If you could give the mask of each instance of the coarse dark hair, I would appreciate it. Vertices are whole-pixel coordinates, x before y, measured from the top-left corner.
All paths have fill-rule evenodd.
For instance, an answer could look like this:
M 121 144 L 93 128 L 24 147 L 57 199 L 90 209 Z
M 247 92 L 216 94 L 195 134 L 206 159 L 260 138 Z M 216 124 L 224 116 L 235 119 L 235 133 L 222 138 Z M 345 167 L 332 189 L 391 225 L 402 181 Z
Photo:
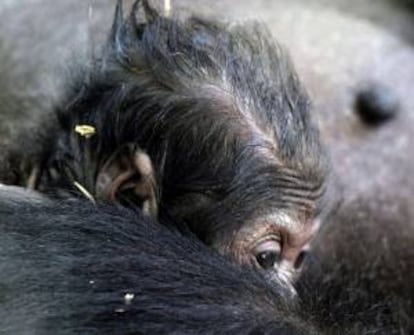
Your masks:
M 269 282 L 260 274 L 241 268 L 202 243 L 195 237 L 184 236 L 176 230 L 168 228 L 142 215 L 140 211 L 109 205 L 96 206 L 82 199 L 61 201 L 43 199 L 24 190 L 0 187 L 0 333 L 9 334 L 31 333 L 36 334 L 220 334 L 266 334 L 274 332 L 278 334 L 296 334 L 304 323 L 295 316 L 295 303 L 291 296 L 290 291 L 283 283 Z
M 22 188 L 0 187 L 0 333 L 9 334 L 31 333 L 48 334 L 236 334 L 318 335 L 327 334 L 355 335 L 366 334 L 411 334 L 412 326 L 410 293 L 412 284 L 408 279 L 410 259 L 403 258 L 403 263 L 369 262 L 376 258 L 376 254 L 352 240 L 354 249 L 359 250 L 350 257 L 343 257 L 342 248 L 332 248 L 319 262 L 309 262 L 297 287 L 300 296 L 293 296 L 285 283 L 275 280 L 269 281 L 260 273 L 238 266 L 202 243 L 194 236 L 182 234 L 170 225 L 157 222 L 145 216 L 136 208 L 132 210 L 114 205 L 95 205 L 85 200 L 74 199 L 62 201 L 45 197 Z M 388 250 L 379 248 L 380 255 L 396 255 Z

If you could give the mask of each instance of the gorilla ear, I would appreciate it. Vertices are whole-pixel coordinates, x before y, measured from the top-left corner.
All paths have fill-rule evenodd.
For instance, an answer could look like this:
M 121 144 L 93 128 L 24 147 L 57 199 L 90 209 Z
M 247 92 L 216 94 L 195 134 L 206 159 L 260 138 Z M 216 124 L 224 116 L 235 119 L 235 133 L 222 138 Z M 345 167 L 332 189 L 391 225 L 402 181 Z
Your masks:
M 100 170 L 97 177 L 95 193 L 98 198 L 113 202 L 119 203 L 123 205 L 140 207 L 145 215 L 157 217 L 157 190 L 154 170 L 150 159 L 148 155 L 135 145 L 125 145 L 118 149 L 105 163 Z

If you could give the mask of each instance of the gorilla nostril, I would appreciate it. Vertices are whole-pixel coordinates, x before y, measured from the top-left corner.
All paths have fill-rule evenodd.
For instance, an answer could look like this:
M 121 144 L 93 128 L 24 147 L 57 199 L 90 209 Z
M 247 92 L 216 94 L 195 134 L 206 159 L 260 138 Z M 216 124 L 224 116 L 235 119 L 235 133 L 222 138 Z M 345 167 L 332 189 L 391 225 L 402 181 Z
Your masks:
M 300 269 L 301 268 L 303 264 L 305 259 L 307 256 L 309 252 L 306 250 L 302 250 L 299 254 L 294 264 L 294 268 L 296 269 Z
M 399 110 L 400 105 L 399 100 L 395 92 L 389 87 L 376 83 L 367 83 L 356 93 L 354 109 L 364 123 L 372 125 L 377 125 L 395 117 Z

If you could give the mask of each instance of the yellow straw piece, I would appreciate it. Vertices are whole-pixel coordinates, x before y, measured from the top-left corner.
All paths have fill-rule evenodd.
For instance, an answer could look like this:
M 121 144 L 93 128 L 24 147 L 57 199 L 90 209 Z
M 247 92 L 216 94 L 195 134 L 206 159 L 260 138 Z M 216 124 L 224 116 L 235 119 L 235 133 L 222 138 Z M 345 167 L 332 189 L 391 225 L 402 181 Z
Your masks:
M 76 126 L 75 127 L 75 132 L 79 134 L 81 136 L 87 138 L 89 138 L 96 134 L 96 128 L 92 126 L 88 125 L 78 125 Z
M 93 203 L 95 204 L 95 200 L 94 198 L 88 190 L 79 183 L 76 181 L 73 182 L 73 183 L 76 188 L 88 199 Z

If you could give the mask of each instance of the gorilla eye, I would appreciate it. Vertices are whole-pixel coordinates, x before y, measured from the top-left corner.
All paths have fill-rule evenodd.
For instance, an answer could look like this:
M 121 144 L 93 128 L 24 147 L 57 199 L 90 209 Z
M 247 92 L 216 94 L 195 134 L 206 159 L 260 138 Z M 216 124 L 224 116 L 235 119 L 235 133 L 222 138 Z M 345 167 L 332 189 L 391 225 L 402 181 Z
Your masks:
M 281 245 L 279 241 L 273 240 L 268 240 L 261 243 L 256 246 L 253 251 L 256 261 L 261 268 L 265 270 L 273 269 L 280 262 L 281 254 Z
M 258 263 L 262 268 L 266 270 L 274 268 L 280 259 L 280 254 L 273 251 L 266 251 L 261 253 L 256 256 L 256 259 Z

